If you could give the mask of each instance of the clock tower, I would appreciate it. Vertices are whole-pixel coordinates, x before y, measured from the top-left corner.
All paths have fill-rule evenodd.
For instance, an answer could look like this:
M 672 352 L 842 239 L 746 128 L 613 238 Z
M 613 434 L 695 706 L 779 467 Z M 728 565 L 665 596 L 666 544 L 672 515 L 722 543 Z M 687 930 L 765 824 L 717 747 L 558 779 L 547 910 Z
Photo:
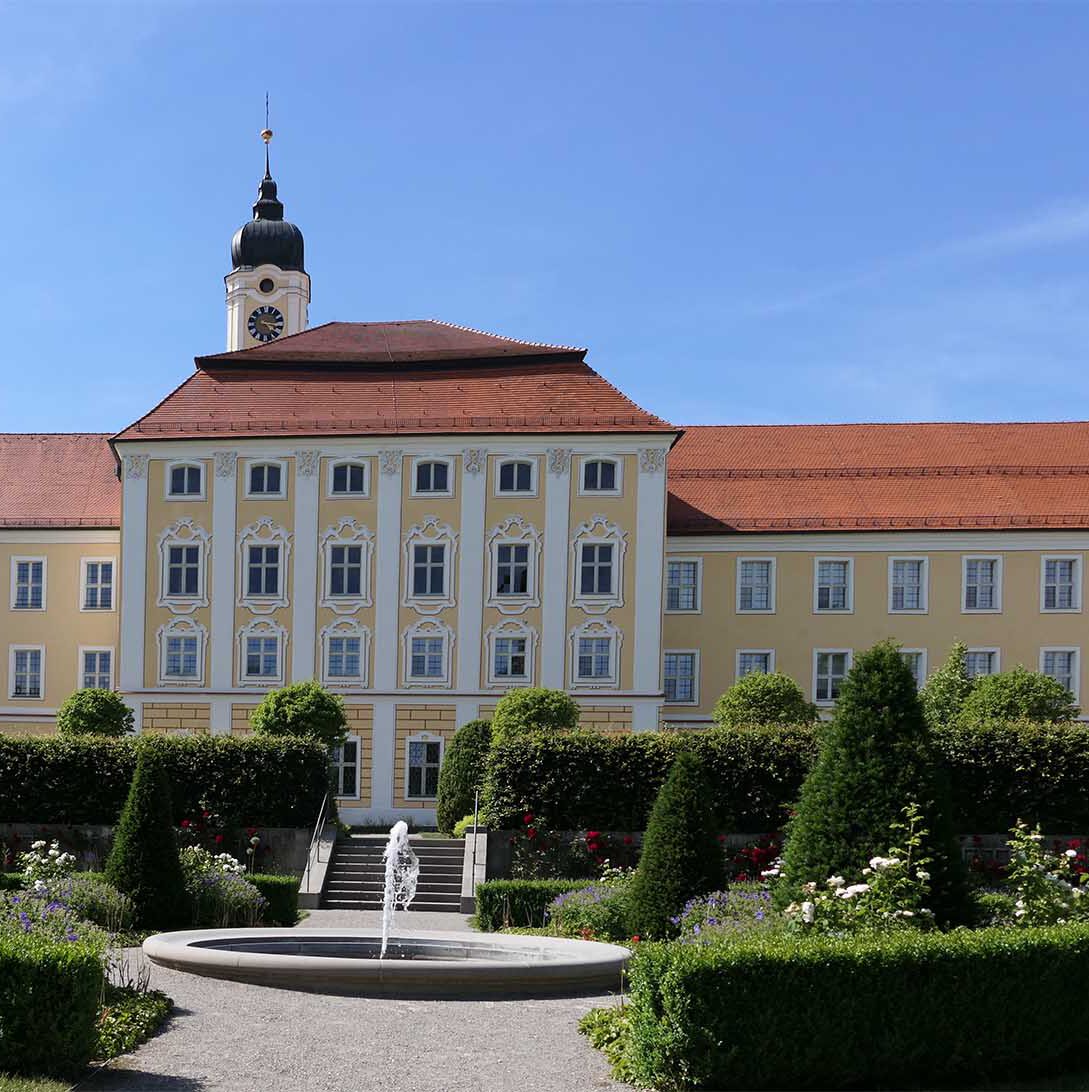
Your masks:
M 298 333 L 307 327 L 307 310 L 310 297 L 310 280 L 304 269 L 304 241 L 300 229 L 284 219 L 284 207 L 277 197 L 277 186 L 270 174 L 268 148 L 273 133 L 267 128 L 261 134 L 266 146 L 266 172 L 259 185 L 258 198 L 253 207 L 253 219 L 238 229 L 231 242 L 232 271 L 225 277 L 227 308 L 227 349 L 233 351 L 269 343 L 282 336 Z

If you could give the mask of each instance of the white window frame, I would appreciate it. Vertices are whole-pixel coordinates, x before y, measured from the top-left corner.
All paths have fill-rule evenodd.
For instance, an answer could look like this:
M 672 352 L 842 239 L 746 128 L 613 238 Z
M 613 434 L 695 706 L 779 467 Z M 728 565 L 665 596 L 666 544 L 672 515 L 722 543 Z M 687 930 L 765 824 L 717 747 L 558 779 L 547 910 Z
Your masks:
M 189 617 L 179 616 L 171 619 L 158 628 L 157 635 L 157 643 L 159 652 L 158 683 L 159 687 L 203 687 L 204 683 L 208 630 L 203 624 Z M 167 656 L 167 641 L 168 637 L 195 637 L 197 641 L 197 674 L 193 677 L 170 676 L 166 674 Z
M 700 650 L 695 648 L 679 649 L 667 648 L 662 651 L 663 703 L 671 707 L 679 707 L 683 706 L 692 707 L 700 705 Z M 666 655 L 691 655 L 693 659 L 693 697 L 689 700 L 668 699 L 665 695 L 665 659 Z
M 539 493 L 539 460 L 537 456 L 523 455 L 507 455 L 494 459 L 493 495 L 499 499 L 514 497 L 537 497 Z M 501 467 L 512 464 L 528 464 L 530 468 L 530 488 L 526 490 L 519 490 L 501 491 L 500 487 Z
M 368 459 L 364 457 L 334 458 L 328 461 L 326 476 L 326 499 L 335 500 L 369 498 L 370 494 L 371 481 L 370 464 Z M 359 492 L 333 492 L 335 468 L 344 466 L 357 466 L 363 469 L 363 490 Z
M 989 653 L 993 655 L 992 670 L 989 674 L 998 674 L 1001 670 L 1001 649 L 997 646 L 972 646 L 966 648 L 966 654 L 977 653 Z M 971 676 L 975 678 L 984 676 Z
M 813 563 L 813 613 L 820 615 L 849 615 L 854 613 L 854 557 L 832 556 L 814 556 Z M 820 585 L 819 580 L 819 568 L 822 563 L 829 563 L 846 564 L 847 568 L 846 585 L 846 606 L 842 608 L 822 608 L 818 606 Z
M 41 613 L 46 611 L 47 607 L 48 575 L 48 558 L 43 555 L 34 556 L 20 555 L 11 557 L 10 566 L 10 596 L 9 605 L 11 610 L 20 613 Z M 42 566 L 42 599 L 40 607 L 20 607 L 16 606 L 17 598 L 17 569 L 19 563 L 33 563 L 40 562 Z
M 593 618 L 573 628 L 569 634 L 569 663 L 570 689 L 587 691 L 619 688 L 623 636 L 623 632 L 608 619 Z M 579 640 L 583 638 L 611 638 L 610 653 L 610 670 L 608 676 L 593 678 L 580 678 L 578 672 Z
M 441 620 L 433 618 L 423 618 L 406 627 L 402 634 L 402 677 L 405 688 L 449 688 L 451 684 L 453 659 L 454 631 Z M 417 637 L 422 638 L 433 638 L 438 637 L 443 639 L 443 672 L 440 677 L 424 676 L 415 676 L 411 675 L 412 661 L 412 639 Z
M 485 605 L 507 615 L 517 615 L 540 605 L 539 582 L 539 572 L 542 536 L 539 530 L 521 516 L 516 515 L 508 518 L 488 532 L 486 553 L 488 564 Z M 527 593 L 500 595 L 497 590 L 498 552 L 501 546 L 528 546 Z
M 335 795 L 338 799 L 351 800 L 357 800 L 361 798 L 362 755 L 362 739 L 357 733 L 349 733 L 345 736 L 344 743 L 355 743 L 356 755 L 354 765 L 355 772 L 356 792 L 352 794 L 346 794 L 342 792 L 342 770 L 354 764 L 343 761 L 343 745 L 335 749 L 332 764 L 335 772 L 336 782 L 336 790 Z M 335 754 L 336 750 L 340 750 L 340 754 Z
M 366 689 L 369 685 L 369 669 L 371 634 L 370 628 L 352 619 L 338 619 L 322 628 L 320 633 L 321 651 L 321 676 L 323 684 L 329 687 L 351 689 Z M 341 676 L 331 676 L 329 672 L 330 650 L 330 642 L 331 638 L 358 638 L 360 642 L 360 673 L 357 677 Z
M 916 679 L 917 689 L 921 689 L 926 683 L 928 676 L 928 654 L 926 648 L 908 647 L 902 647 L 898 650 L 903 654 L 916 654 L 920 656 L 919 665 L 919 669 L 921 678 Z
M 80 561 L 79 598 L 79 611 L 94 614 L 108 614 L 117 610 L 118 594 L 118 567 L 116 557 L 82 557 Z M 92 564 L 108 564 L 112 565 L 111 596 L 111 606 L 107 608 L 86 606 L 87 576 L 87 567 Z
M 407 801 L 420 801 L 435 800 L 438 794 L 430 796 L 424 795 L 410 795 L 409 790 L 410 767 L 409 762 L 412 743 L 439 743 L 439 753 L 438 766 L 440 770 L 445 753 L 445 741 L 444 737 L 436 733 L 426 731 L 413 734 L 405 739 L 404 763 L 403 798 Z M 426 784 L 420 787 L 425 788 Z
M 1042 646 L 1039 655 L 1039 673 L 1044 674 L 1045 659 L 1046 653 L 1073 653 L 1072 684 L 1070 690 L 1076 703 L 1080 703 L 1081 650 L 1079 646 Z
M 163 530 L 158 537 L 158 546 L 160 557 L 160 572 L 158 606 L 167 608 L 176 614 L 190 614 L 198 608 L 208 606 L 208 587 L 207 570 L 211 535 L 190 518 L 183 518 Z M 199 547 L 198 564 L 198 589 L 196 594 L 191 596 L 182 595 L 172 596 L 168 595 L 169 582 L 168 573 L 170 548 L 194 546 Z
M 853 649 L 845 648 L 818 648 L 813 650 L 812 671 L 812 687 L 811 692 L 814 704 L 821 708 L 833 708 L 836 702 L 837 698 L 820 699 L 816 698 L 819 660 L 820 655 L 827 655 L 846 654 L 846 662 L 844 676 L 844 681 L 853 666 Z
M 352 517 L 346 516 L 324 530 L 319 542 L 322 564 L 320 605 L 330 609 L 337 614 L 355 614 L 360 608 L 372 606 L 372 562 L 375 536 L 367 526 L 357 523 Z M 361 572 L 360 593 L 356 595 L 334 595 L 331 590 L 332 574 L 332 550 L 336 547 L 359 547 L 361 551 Z
M 584 454 L 578 457 L 577 474 L 577 495 L 589 497 L 623 497 L 623 482 L 624 460 L 623 456 L 613 455 Z M 593 462 L 609 462 L 615 465 L 614 488 L 611 490 L 587 490 L 584 486 L 584 474 L 586 464 Z
M 166 462 L 164 472 L 164 499 L 169 502 L 203 502 L 207 500 L 207 467 L 201 459 L 178 459 Z M 171 492 L 171 485 L 172 471 L 181 467 L 198 469 L 200 474 L 200 489 L 198 493 L 189 493 L 175 494 Z
M 1045 554 L 1040 556 L 1040 612 L 1048 614 L 1065 614 L 1080 613 L 1082 609 L 1082 577 L 1083 555 L 1076 553 L 1072 554 Z M 1048 561 L 1072 561 L 1074 568 L 1073 593 L 1074 605 L 1070 607 L 1055 607 L 1049 608 L 1045 606 L 1046 592 L 1046 569 Z
M 624 603 L 624 559 L 627 546 L 627 534 L 603 515 L 595 515 L 576 527 L 572 536 L 570 552 L 571 582 L 571 605 L 579 607 L 588 614 L 603 614 L 615 607 L 622 607 Z M 581 554 L 583 545 L 609 545 L 613 545 L 613 569 L 612 592 L 606 595 L 601 594 L 585 595 L 581 594 Z
M 239 686 L 248 687 L 278 687 L 283 685 L 285 680 L 285 666 L 288 638 L 287 630 L 276 621 L 268 618 L 255 618 L 243 626 L 238 631 L 236 644 L 238 659 L 237 669 Z M 277 643 L 277 673 L 273 676 L 262 675 L 254 676 L 247 675 L 247 642 L 249 638 L 275 639 Z
M 413 526 L 406 531 L 403 537 L 403 585 L 402 606 L 414 608 L 419 614 L 434 615 L 456 605 L 455 583 L 457 574 L 456 556 L 458 535 L 451 526 L 432 515 L 425 518 L 424 522 Z M 420 545 L 444 545 L 444 595 L 416 595 L 413 590 L 414 576 L 413 565 L 414 547 Z
M 44 702 L 46 695 L 46 648 L 44 644 L 36 644 L 19 643 L 9 645 L 8 682 L 8 700 L 19 701 Z M 17 652 L 33 652 L 38 651 L 40 655 L 39 664 L 40 690 L 38 696 L 15 694 L 15 670 L 16 656 Z
M 439 456 L 427 455 L 414 457 L 411 464 L 410 489 L 409 495 L 414 498 L 428 499 L 433 498 L 453 498 L 455 494 L 455 463 L 453 458 L 446 456 Z M 417 491 L 417 469 L 421 464 L 438 463 L 445 464 L 447 468 L 447 489 L 443 491 L 434 490 L 430 491 Z
M 237 605 L 249 609 L 253 614 L 268 615 L 279 609 L 288 607 L 290 603 L 288 588 L 291 574 L 290 561 L 293 535 L 287 529 L 277 524 L 269 517 L 260 517 L 257 521 L 242 529 L 237 536 Z M 249 595 L 248 587 L 249 550 L 250 546 L 279 546 L 279 567 L 278 592 L 273 595 Z
M 961 613 L 974 614 L 997 614 L 1002 612 L 1003 600 L 1003 556 L 998 554 L 966 554 L 961 556 Z M 969 561 L 995 561 L 995 606 L 983 608 L 975 607 L 970 608 L 966 605 L 967 597 L 967 570 Z
M 262 458 L 257 457 L 244 460 L 243 499 L 260 501 L 265 500 L 286 500 L 288 495 L 288 465 L 286 460 L 275 458 Z M 280 489 L 276 492 L 251 492 L 251 472 L 255 467 L 270 466 L 278 467 L 280 472 Z
M 774 673 L 776 669 L 775 664 L 776 653 L 774 648 L 744 648 L 735 650 L 734 673 L 734 682 L 738 681 L 744 677 L 741 673 L 741 659 L 742 655 L 766 655 L 768 658 L 768 670 L 766 673 Z
M 703 613 L 703 556 L 696 557 L 681 555 L 667 555 L 665 560 L 666 566 L 664 575 L 663 596 L 663 610 L 665 614 L 698 615 Z M 694 564 L 696 568 L 695 583 L 695 596 L 696 604 L 694 608 L 670 608 L 664 605 L 668 603 L 668 570 L 669 564 Z
M 116 677 L 116 653 L 113 646 L 90 646 L 80 645 L 78 649 L 76 689 L 84 689 L 83 681 L 85 673 L 84 668 L 84 657 L 86 653 L 109 653 L 110 659 L 109 681 L 106 689 L 114 690 L 114 681 Z
M 505 689 L 534 685 L 536 653 L 538 638 L 538 630 L 519 619 L 507 619 L 489 628 L 485 633 L 486 667 L 486 680 L 489 687 Z M 495 643 L 497 639 L 524 639 L 526 643 L 526 674 L 520 677 L 510 676 L 498 676 L 495 671 Z
M 888 559 L 888 613 L 896 615 L 926 615 L 929 610 L 929 557 L 922 555 L 890 555 Z M 915 562 L 921 564 L 920 575 L 920 606 L 916 608 L 894 608 L 894 585 L 893 581 L 894 567 L 896 562 Z
M 777 558 L 769 556 L 738 555 L 735 560 L 735 613 L 742 615 L 775 615 L 777 606 Z M 741 604 L 742 580 L 742 564 L 748 562 L 769 563 L 769 608 L 743 608 Z

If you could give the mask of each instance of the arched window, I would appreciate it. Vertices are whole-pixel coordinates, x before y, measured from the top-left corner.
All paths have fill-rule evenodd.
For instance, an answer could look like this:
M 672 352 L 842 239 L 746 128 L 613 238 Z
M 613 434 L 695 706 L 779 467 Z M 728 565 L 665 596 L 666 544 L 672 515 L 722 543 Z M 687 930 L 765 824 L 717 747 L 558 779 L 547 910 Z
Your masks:
M 453 492 L 451 465 L 447 460 L 420 459 L 415 461 L 413 466 L 412 493 L 418 496 L 451 496 Z
M 196 462 L 176 462 L 167 464 L 166 473 L 166 499 L 204 500 L 204 471 L 203 464 Z
M 534 460 L 526 459 L 509 459 L 498 462 L 496 472 L 496 494 L 536 495 L 536 464 Z
M 247 464 L 246 489 L 246 496 L 252 498 L 269 498 L 282 499 L 286 494 L 286 475 L 285 464 L 277 461 L 254 461 Z
M 364 462 L 352 461 L 338 461 L 331 464 L 329 468 L 328 494 L 332 497 L 342 497 L 346 496 L 365 497 L 368 493 L 368 482 L 367 467 Z
M 614 459 L 583 459 L 581 467 L 580 492 L 586 494 L 609 495 L 619 495 L 621 490 L 621 477 L 620 464 Z

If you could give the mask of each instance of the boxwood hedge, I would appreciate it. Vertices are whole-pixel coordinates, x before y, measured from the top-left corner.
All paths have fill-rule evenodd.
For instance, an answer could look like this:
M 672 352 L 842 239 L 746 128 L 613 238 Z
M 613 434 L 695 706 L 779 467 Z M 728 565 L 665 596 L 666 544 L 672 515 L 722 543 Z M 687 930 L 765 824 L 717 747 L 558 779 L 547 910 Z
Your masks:
M 202 802 L 230 824 L 293 827 L 307 827 L 313 823 L 328 785 L 328 756 L 316 743 L 287 737 L 258 739 L 208 736 L 154 738 L 160 747 L 171 787 L 175 816 L 199 813 Z M 0 736 L 0 822 L 116 824 L 127 794 L 139 750 L 149 744 L 149 738 L 17 738 Z
M 497 931 L 505 927 L 540 927 L 547 924 L 546 909 L 555 897 L 566 892 L 589 886 L 589 880 L 492 880 L 478 884 L 476 890 L 476 906 L 477 926 L 482 931 Z

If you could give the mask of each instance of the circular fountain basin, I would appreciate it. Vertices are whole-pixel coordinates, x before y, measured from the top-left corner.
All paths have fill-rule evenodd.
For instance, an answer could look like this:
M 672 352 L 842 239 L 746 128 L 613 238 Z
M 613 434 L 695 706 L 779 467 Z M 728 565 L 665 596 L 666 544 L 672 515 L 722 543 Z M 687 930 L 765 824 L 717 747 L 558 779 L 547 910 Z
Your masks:
M 193 974 L 302 991 L 361 996 L 444 999 L 511 996 L 526 997 L 601 993 L 620 989 L 622 971 L 631 954 L 627 948 L 609 944 L 552 937 L 454 932 L 399 933 L 389 940 L 385 957 L 380 959 L 381 937 L 372 929 L 336 929 L 255 928 L 180 931 L 153 935 L 143 942 L 144 953 L 154 964 Z

